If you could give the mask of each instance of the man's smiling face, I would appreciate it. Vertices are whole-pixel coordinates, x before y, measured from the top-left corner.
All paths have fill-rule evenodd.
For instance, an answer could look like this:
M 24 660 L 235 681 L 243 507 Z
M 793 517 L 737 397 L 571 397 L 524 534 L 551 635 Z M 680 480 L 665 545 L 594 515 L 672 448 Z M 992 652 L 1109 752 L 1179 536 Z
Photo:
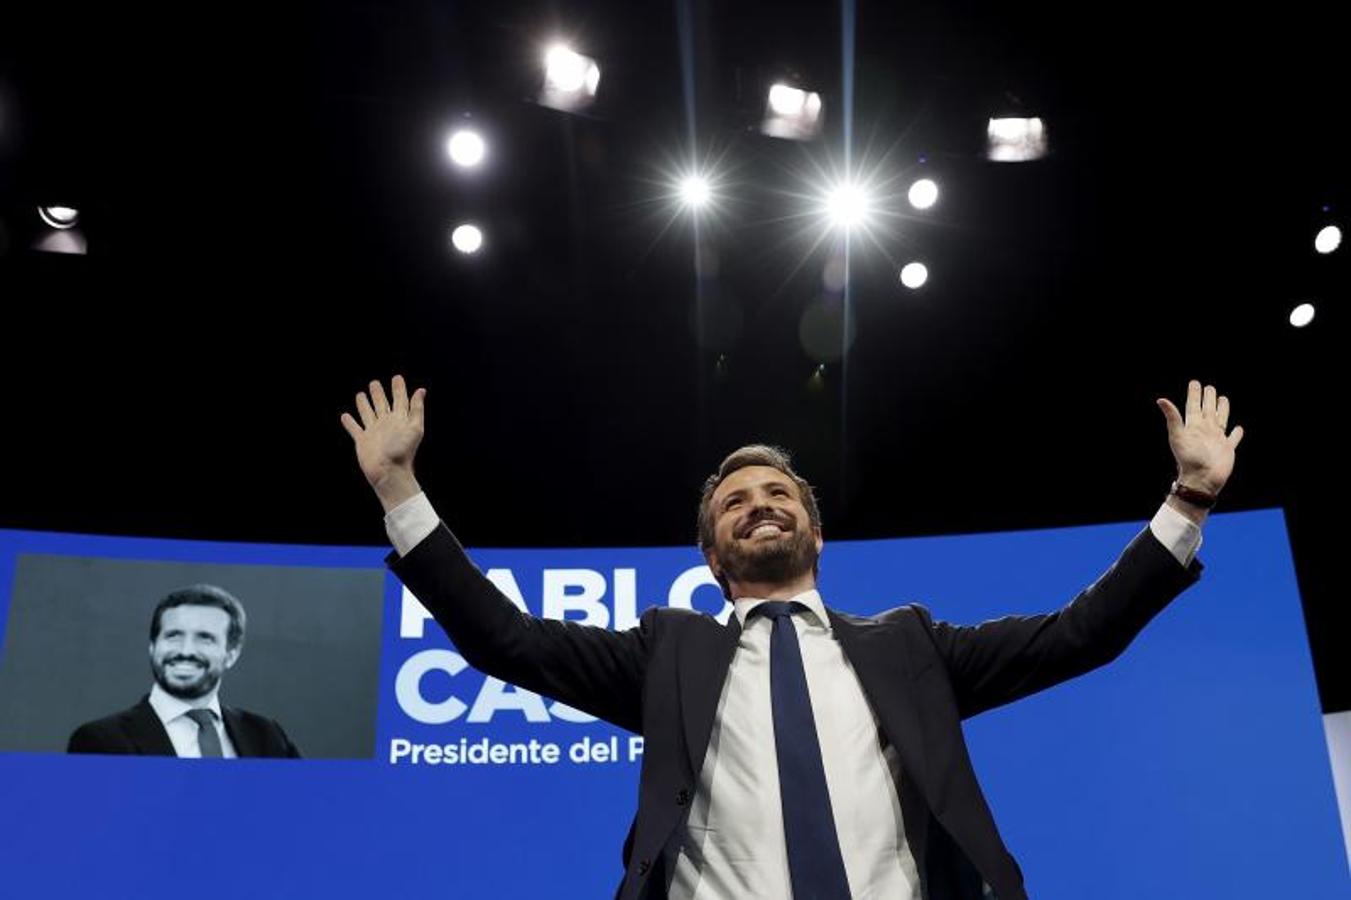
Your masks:
M 161 616 L 158 633 L 150 646 L 150 658 L 155 679 L 164 690 L 180 699 L 191 700 L 205 696 L 217 687 L 224 672 L 234 664 L 239 654 L 239 647 L 231 648 L 226 645 L 231 616 L 223 610 L 215 607 L 189 604 L 166 609 Z
M 714 526 L 714 547 L 706 554 L 713 572 L 732 582 L 764 584 L 787 583 L 813 570 L 823 544 L 819 531 L 813 529 L 797 485 L 791 477 L 771 466 L 751 465 L 736 470 L 726 477 L 714 492 L 710 505 Z

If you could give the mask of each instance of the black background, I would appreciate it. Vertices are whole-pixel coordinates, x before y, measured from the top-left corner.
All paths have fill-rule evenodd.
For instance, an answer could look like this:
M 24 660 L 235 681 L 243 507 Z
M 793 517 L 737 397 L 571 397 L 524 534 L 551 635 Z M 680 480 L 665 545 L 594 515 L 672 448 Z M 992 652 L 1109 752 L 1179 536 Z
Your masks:
M 1351 708 L 1346 603 L 1330 587 L 1344 452 L 1338 428 L 1348 251 L 1320 258 L 1311 239 L 1324 222 L 1347 224 L 1344 43 L 1315 3 L 1212 12 L 1159 3 L 1112 7 L 863 0 L 856 11 L 851 141 L 858 164 L 891 179 L 892 207 L 921 172 L 938 179 L 944 195 L 932 212 L 895 218 L 852 250 L 852 349 L 819 376 L 798 335 L 829 252 L 803 212 L 804 176 L 841 164 L 845 131 L 841 9 L 836 4 L 688 4 L 689 91 L 684 88 L 679 3 L 365 3 L 122 8 L 13 4 L 0 15 L 0 307 L 4 313 L 0 526 L 238 540 L 364 544 L 384 541 L 378 508 L 361 480 L 337 418 L 368 379 L 401 372 L 430 392 L 419 476 L 442 514 L 470 545 L 670 544 L 692 540 L 698 484 L 728 450 L 753 440 L 785 444 L 820 494 L 828 539 L 989 530 L 1149 518 L 1174 474 L 1156 396 L 1181 404 L 1188 378 L 1218 384 L 1247 434 L 1220 509 L 1285 507 L 1326 710 Z M 702 156 L 720 158 L 725 203 L 700 236 L 718 275 L 696 281 L 692 227 L 665 200 L 672 166 L 689 157 L 691 129 Z M 540 47 L 560 33 L 601 62 L 600 93 L 585 116 L 535 105 Z M 754 129 L 769 79 L 790 73 L 825 96 L 826 133 L 808 145 L 765 138 Z M 986 117 L 1021 110 L 1047 120 L 1053 155 L 1039 163 L 994 164 L 980 156 Z M 78 205 L 88 257 L 35 253 L 37 203 Z M 445 163 L 444 137 L 468 112 L 493 144 L 487 169 L 468 177 Z M 472 259 L 448 250 L 450 226 L 469 217 L 483 224 L 488 244 Z M 895 262 L 926 259 L 931 283 L 914 295 L 897 286 Z M 1289 327 L 1289 309 L 1307 299 L 1318 307 L 1310 328 Z

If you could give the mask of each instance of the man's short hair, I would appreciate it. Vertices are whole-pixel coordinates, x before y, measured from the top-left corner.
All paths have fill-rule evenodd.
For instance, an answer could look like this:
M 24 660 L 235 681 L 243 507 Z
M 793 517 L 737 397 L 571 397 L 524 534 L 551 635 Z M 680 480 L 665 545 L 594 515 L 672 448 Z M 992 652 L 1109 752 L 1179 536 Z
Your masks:
M 768 445 L 756 444 L 741 447 L 730 454 L 721 462 L 716 472 L 709 476 L 704 483 L 698 510 L 697 533 L 698 547 L 705 553 L 714 547 L 715 541 L 714 531 L 715 519 L 711 506 L 712 497 L 719 485 L 735 471 L 750 466 L 766 466 L 776 469 L 791 478 L 797 486 L 812 529 L 819 531 L 821 527 L 821 518 L 812 486 L 792 469 L 790 453 L 780 448 Z
M 246 614 L 240 601 L 223 588 L 208 584 L 196 584 L 173 591 L 160 600 L 154 611 L 150 628 L 150 640 L 152 644 L 156 641 L 160 632 L 163 613 L 168 609 L 187 605 L 206 606 L 221 609 L 228 614 L 230 621 L 227 634 L 227 649 L 235 649 L 241 644 L 246 628 Z

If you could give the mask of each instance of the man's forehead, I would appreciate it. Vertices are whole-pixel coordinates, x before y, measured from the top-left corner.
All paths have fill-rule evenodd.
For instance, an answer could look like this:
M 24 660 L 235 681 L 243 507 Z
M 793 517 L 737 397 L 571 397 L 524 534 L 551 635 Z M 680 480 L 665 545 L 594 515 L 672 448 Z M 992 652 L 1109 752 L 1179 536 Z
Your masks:
M 722 497 L 736 491 L 773 483 L 777 483 L 791 486 L 796 494 L 796 485 L 791 477 L 774 467 L 762 465 L 750 465 L 736 470 L 725 478 L 714 492 L 714 497 Z
M 216 607 L 193 604 L 186 604 L 169 608 L 164 611 L 161 621 L 162 628 L 191 626 L 197 628 L 205 627 L 223 631 L 229 626 L 230 616 L 226 611 Z

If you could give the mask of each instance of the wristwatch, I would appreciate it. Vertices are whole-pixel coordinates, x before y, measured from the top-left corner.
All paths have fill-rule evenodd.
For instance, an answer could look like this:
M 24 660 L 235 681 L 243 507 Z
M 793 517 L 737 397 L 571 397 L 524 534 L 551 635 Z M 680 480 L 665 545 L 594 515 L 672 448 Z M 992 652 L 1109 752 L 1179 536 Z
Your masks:
M 1216 495 L 1182 485 L 1176 478 L 1171 485 L 1169 494 L 1178 496 L 1182 500 L 1199 507 L 1209 509 L 1213 507 L 1218 499 Z

